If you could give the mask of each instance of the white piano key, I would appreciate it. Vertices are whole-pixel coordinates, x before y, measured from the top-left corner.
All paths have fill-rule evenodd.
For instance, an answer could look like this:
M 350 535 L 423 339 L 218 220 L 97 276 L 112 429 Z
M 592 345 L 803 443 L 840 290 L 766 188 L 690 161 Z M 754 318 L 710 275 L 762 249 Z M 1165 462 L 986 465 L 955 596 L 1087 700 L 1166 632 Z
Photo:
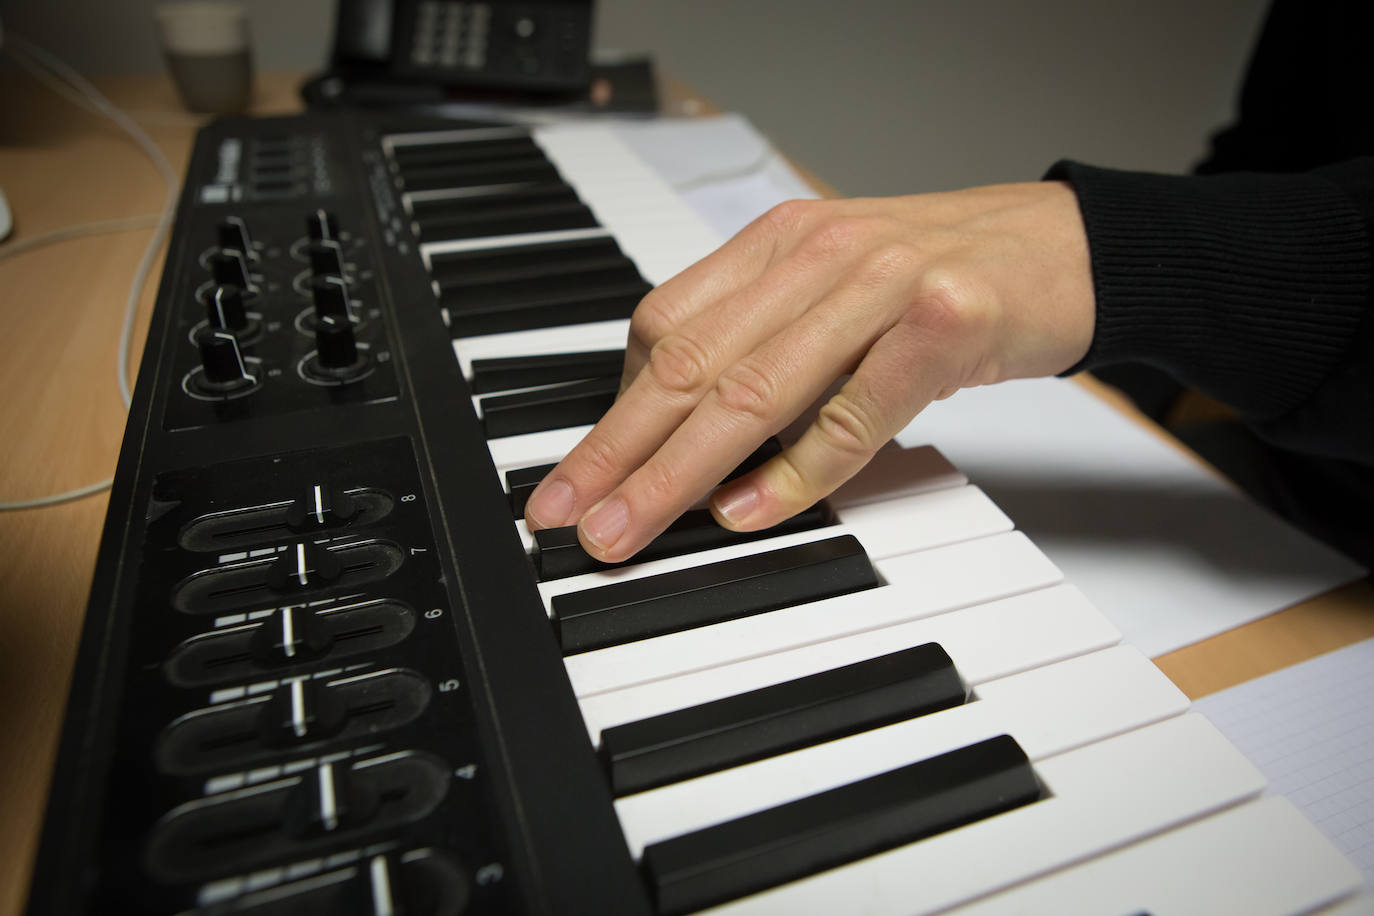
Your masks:
M 1178 828 L 1126 848 L 1009 889 L 954 911 L 961 916 L 1010 916 L 1033 913 L 1054 913 L 1060 916 L 1093 916 L 1147 912 L 1158 916 L 1208 916 L 1219 913 L 1243 913 L 1247 916 L 1277 916 L 1314 910 L 1354 892 L 1362 883 L 1361 875 L 1288 800 L 1268 796 Z
M 1061 581 L 1062 573 L 1018 531 L 884 560 L 879 567 L 891 585 L 754 616 L 755 629 L 732 631 L 732 636 L 755 636 L 763 645 L 792 637 L 771 635 L 770 629 L 820 630 L 831 624 L 823 618 L 836 614 L 867 622 L 867 628 L 927 617 L 1043 588 Z M 744 662 L 700 670 L 587 697 L 580 703 L 586 726 L 595 744 L 604 728 L 755 689 L 785 678 L 779 667 L 787 662 L 772 661 L 759 666 Z
M 478 251 L 607 237 L 610 233 L 603 227 L 588 227 L 586 228 L 542 231 L 494 236 L 486 236 L 451 239 L 419 244 L 419 252 L 426 268 L 430 268 L 432 256 L 471 251 Z
M 489 140 L 518 139 L 529 135 L 530 131 L 523 127 L 483 127 L 479 128 L 460 128 L 449 130 L 425 130 L 410 132 L 389 134 L 381 138 L 381 145 L 389 153 L 400 147 L 420 146 Z
M 849 534 L 856 536 L 872 561 L 965 540 L 1012 530 L 1012 521 L 980 490 L 972 485 L 921 493 L 882 502 L 861 504 L 844 509 L 842 524 L 728 546 L 541 583 L 538 587 L 548 609 L 554 596 L 799 544 Z
M 488 440 L 488 447 L 494 464 L 498 472 L 502 474 L 509 470 L 551 463 L 559 460 L 574 448 L 591 429 L 591 424 Z
M 501 333 L 454 339 L 453 346 L 465 378 L 472 380 L 472 360 L 602 350 L 625 349 L 629 327 L 629 319 L 614 320 Z
M 1116 647 L 990 682 L 978 687 L 976 701 L 935 713 L 618 799 L 614 804 L 633 856 L 639 857 L 647 845 L 837 787 L 1004 734 L 1011 734 L 1032 762 L 1183 713 L 1189 701 L 1148 659 L 1132 648 Z
M 658 285 L 716 249 L 721 241 L 673 189 L 612 132 L 596 126 L 574 125 L 554 125 L 535 129 L 535 139 L 601 222 L 616 236 L 622 248 L 649 282 Z
M 1034 769 L 1053 795 L 1036 803 L 704 911 L 721 916 L 813 912 L 863 913 L 869 916 L 931 914 L 1047 872 L 1100 851 L 1136 841 L 1192 819 L 1229 807 L 1260 792 L 1263 776 L 1202 717 L 1190 713 L 1038 762 Z
M 575 694 L 581 699 L 689 674 L 718 680 L 715 691 L 737 685 L 736 676 L 757 687 L 777 683 L 929 642 L 939 643 L 950 654 L 967 686 L 1114 645 L 1120 640 L 1120 633 L 1076 588 L 1063 584 L 911 621 L 920 590 L 903 596 L 892 586 L 567 657 L 565 663 Z M 706 701 L 682 684 L 689 699 L 684 706 Z

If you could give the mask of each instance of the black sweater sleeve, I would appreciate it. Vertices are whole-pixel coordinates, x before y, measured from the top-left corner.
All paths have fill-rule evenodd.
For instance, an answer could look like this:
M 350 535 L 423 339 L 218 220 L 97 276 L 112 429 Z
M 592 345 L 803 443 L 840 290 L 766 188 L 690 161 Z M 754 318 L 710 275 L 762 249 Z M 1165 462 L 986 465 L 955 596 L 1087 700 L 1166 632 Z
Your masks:
M 1211 176 L 1170 176 L 1114 171 L 1062 161 L 1046 177 L 1070 181 L 1077 193 L 1089 240 L 1098 314 L 1094 339 L 1086 358 L 1070 372 L 1134 360 L 1162 368 L 1183 383 L 1236 408 L 1256 431 L 1275 444 L 1300 452 L 1374 465 L 1374 157 L 1296 174 L 1243 173 Z

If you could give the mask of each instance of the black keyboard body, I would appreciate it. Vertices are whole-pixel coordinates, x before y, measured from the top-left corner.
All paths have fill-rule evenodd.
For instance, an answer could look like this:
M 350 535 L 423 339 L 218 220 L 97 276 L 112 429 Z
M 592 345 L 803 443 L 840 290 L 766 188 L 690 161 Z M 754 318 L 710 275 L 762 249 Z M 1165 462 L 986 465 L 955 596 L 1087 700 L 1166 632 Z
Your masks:
M 200 132 L 188 170 L 113 486 L 28 904 L 29 914 L 126 913 L 648 913 L 652 906 L 616 823 L 610 793 L 578 711 L 445 325 L 379 138 L 389 130 L 452 126 L 315 116 L 217 121 Z M 311 219 L 347 265 L 354 349 L 326 364 L 312 309 Z M 236 279 L 251 328 L 237 339 L 252 385 L 237 385 L 200 362 L 216 285 Z

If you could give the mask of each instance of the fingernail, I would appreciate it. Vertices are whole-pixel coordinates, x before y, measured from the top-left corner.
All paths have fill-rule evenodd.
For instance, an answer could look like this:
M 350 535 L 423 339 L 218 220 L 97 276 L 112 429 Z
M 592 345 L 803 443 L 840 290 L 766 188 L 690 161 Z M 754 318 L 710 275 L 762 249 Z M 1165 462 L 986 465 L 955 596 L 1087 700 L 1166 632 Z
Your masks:
M 629 521 L 628 508 L 624 500 L 619 498 L 614 498 L 595 509 L 581 521 L 580 526 L 585 537 L 598 548 L 604 550 L 613 545 L 625 531 Z
M 756 509 L 760 501 L 759 490 L 753 485 L 743 485 L 715 495 L 712 500 L 718 512 L 733 524 L 743 523 Z
M 540 526 L 548 528 L 566 525 L 572 512 L 575 499 L 572 487 L 564 480 L 558 479 L 545 484 L 541 484 L 527 501 L 525 514 Z

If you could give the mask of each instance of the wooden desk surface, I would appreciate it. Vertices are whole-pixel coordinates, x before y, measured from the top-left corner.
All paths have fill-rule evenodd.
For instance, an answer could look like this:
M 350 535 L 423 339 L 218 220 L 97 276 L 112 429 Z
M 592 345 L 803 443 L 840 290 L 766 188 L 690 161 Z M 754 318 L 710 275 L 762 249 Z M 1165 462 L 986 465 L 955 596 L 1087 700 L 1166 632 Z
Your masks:
M 71 241 L 0 260 L 0 314 L 6 325 L 7 358 L 0 360 L 0 384 L 8 394 L 0 405 L 0 502 L 65 491 L 108 477 L 114 469 L 125 420 L 115 376 L 119 330 L 131 278 L 152 230 L 141 229 Z M 0 916 L 19 912 L 24 900 L 107 501 L 105 493 L 59 506 L 0 515 L 0 722 L 0 900 Z M 15 241 L 89 221 L 156 213 L 166 193 L 161 180 L 140 150 L 108 122 L 58 98 L 21 71 L 0 69 L 0 182 L 15 215 Z M 1360 582 L 1157 660 L 1165 672 L 1193 698 L 1374 635 L 1374 587 Z M 164 76 L 150 75 L 100 81 L 112 101 L 137 119 L 183 173 L 198 120 L 182 112 Z M 261 74 L 253 111 L 266 115 L 299 110 L 295 74 Z M 130 371 L 135 372 L 161 270 L 161 254 L 140 299 Z M 669 82 L 664 91 L 670 106 L 711 110 L 680 84 Z

